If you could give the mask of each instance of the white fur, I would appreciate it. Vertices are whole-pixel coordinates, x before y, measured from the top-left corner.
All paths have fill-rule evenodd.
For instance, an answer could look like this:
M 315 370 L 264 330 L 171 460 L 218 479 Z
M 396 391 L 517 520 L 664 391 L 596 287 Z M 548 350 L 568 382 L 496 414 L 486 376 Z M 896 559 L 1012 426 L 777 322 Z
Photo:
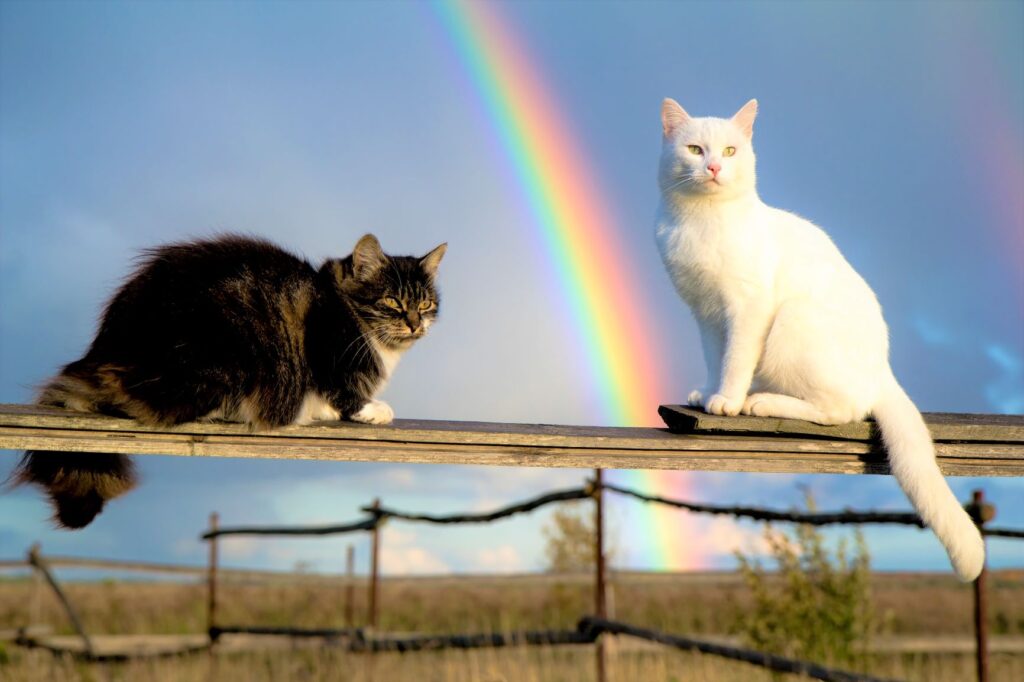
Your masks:
M 337 421 L 341 419 L 340 413 L 320 394 L 311 391 L 307 392 L 292 424 L 297 425 L 307 425 L 317 420 Z M 373 424 L 387 424 L 393 421 L 394 413 L 391 407 L 383 401 L 371 400 L 351 417 L 352 421 Z M 243 399 L 233 411 L 222 405 L 204 416 L 203 420 L 224 420 L 255 424 L 255 412 L 247 399 Z M 371 345 L 382 365 L 382 376 L 374 390 L 374 396 L 383 390 L 399 361 L 404 351 L 386 348 L 372 340 Z
M 380 382 L 375 393 L 380 393 L 386 385 L 393 373 L 404 351 L 387 348 L 381 345 L 377 341 L 372 341 L 371 344 L 381 363 L 383 372 Z
M 248 398 L 244 398 L 234 408 L 230 408 L 224 403 L 205 415 L 200 419 L 206 421 L 223 421 L 253 424 L 257 421 L 255 417 L 256 412 L 251 402 Z
M 368 402 L 357 412 L 350 417 L 352 421 L 371 424 L 388 424 L 392 422 L 394 417 L 394 413 L 391 407 L 385 402 L 374 399 Z
M 357 412 L 351 416 L 351 421 L 373 424 L 390 424 L 394 418 L 393 409 L 386 403 L 377 399 L 372 399 Z M 381 363 L 382 369 L 382 375 L 373 395 L 379 394 L 383 390 L 397 365 L 405 349 L 396 349 L 386 348 L 374 340 L 371 345 Z
M 936 465 L 931 437 L 918 411 L 894 378 L 888 362 L 888 331 L 875 295 L 822 230 L 798 216 L 763 204 L 756 191 L 755 160 L 750 138 L 757 103 L 751 100 L 733 119 L 692 118 L 671 99 L 663 105 L 664 140 L 659 179 L 662 195 L 656 222 L 656 239 L 662 258 L 680 295 L 691 308 L 699 326 L 708 376 L 704 389 L 691 392 L 687 400 L 713 414 L 743 414 L 802 419 L 823 424 L 840 424 L 874 415 L 879 424 L 894 475 L 915 508 L 942 542 L 960 579 L 971 580 L 979 574 L 984 562 L 984 544 L 979 532 L 949 488 Z M 691 153 L 689 145 L 701 145 L 703 154 Z M 735 155 L 724 155 L 725 147 L 736 147 Z M 713 164 L 720 166 L 717 176 L 708 169 Z
M 297 425 L 305 425 L 310 423 L 315 420 L 319 420 L 336 421 L 340 419 L 340 413 L 320 394 L 310 391 L 305 395 L 297 416 L 293 423 Z

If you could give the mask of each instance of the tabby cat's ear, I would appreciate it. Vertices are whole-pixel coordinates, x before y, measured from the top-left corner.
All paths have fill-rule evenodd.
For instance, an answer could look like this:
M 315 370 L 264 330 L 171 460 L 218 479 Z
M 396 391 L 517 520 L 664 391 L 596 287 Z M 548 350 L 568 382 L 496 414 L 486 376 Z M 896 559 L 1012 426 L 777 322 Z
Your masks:
M 420 259 L 420 264 L 425 273 L 432 279 L 435 277 L 439 264 L 447 249 L 447 243 L 443 243 Z
M 674 100 L 670 98 L 665 98 L 662 105 L 661 113 L 663 128 L 663 134 L 665 138 L 670 138 L 683 125 L 690 120 L 689 114 Z
M 752 138 L 754 121 L 756 117 L 758 109 L 758 103 L 756 99 L 751 99 L 732 117 L 732 121 L 744 132 L 748 139 Z
M 353 273 L 356 279 L 363 280 L 370 279 L 386 262 L 386 257 L 377 238 L 371 234 L 366 234 L 358 241 L 353 250 L 352 255 Z

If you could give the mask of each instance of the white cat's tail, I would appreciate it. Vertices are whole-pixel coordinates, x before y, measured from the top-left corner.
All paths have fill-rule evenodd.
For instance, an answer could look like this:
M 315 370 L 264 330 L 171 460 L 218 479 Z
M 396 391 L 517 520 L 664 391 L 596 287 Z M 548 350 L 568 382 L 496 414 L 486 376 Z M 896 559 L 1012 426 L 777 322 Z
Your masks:
M 879 425 L 888 456 L 892 473 L 917 512 L 936 535 L 945 548 L 955 571 L 962 581 L 971 581 L 980 574 L 985 560 L 984 542 L 978 528 L 956 498 L 941 473 L 936 462 L 934 446 L 929 432 L 919 411 L 894 378 L 891 378 L 872 412 Z

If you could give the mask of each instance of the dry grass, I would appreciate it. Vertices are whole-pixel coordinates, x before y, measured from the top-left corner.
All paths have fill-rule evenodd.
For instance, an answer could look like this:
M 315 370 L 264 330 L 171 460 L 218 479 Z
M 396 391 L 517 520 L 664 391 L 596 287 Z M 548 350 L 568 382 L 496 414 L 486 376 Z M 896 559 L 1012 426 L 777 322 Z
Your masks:
M 330 681 L 375 682 L 592 682 L 596 680 L 593 647 L 524 647 L 520 649 L 425 652 L 413 655 L 381 654 L 372 657 L 350 654 L 332 649 L 256 652 L 213 657 L 198 655 L 185 658 L 99 666 L 57 659 L 45 652 L 12 651 L 6 665 L 0 665 L 0 678 L 6 682 L 40 682 L 50 680 L 161 682 L 326 682 Z M 617 682 L 777 682 L 769 673 L 748 665 L 706 656 L 657 649 L 649 651 L 629 651 L 610 655 L 609 679 Z M 891 679 L 926 682 L 962 682 L 974 678 L 974 662 L 970 656 L 890 657 L 873 661 L 871 673 Z M 1024 679 L 1024 657 L 994 656 L 991 662 L 991 681 Z M 776 679 L 796 680 L 803 679 L 791 676 Z
M 364 656 L 322 647 L 188 657 L 120 665 L 91 666 L 58 659 L 46 653 L 0 644 L 0 681 L 57 680 L 227 680 L 303 680 L 370 680 L 575 682 L 594 680 L 592 647 L 547 647 Z M 579 616 L 591 610 L 592 586 L 588 576 L 501 577 L 394 579 L 383 581 L 381 630 L 429 632 L 505 631 L 515 629 L 572 628 Z M 747 589 L 734 574 L 617 574 L 613 596 L 616 618 L 670 632 L 699 635 L 728 633 L 736 613 L 750 603 Z M 192 633 L 205 631 L 205 587 L 194 583 L 105 582 L 67 584 L 66 588 L 91 633 Z M 971 633 L 971 590 L 945 575 L 875 575 L 872 584 L 875 605 L 893 634 L 964 635 Z M 301 584 L 222 584 L 220 624 L 343 626 L 344 585 L 338 581 Z M 611 658 L 614 680 L 689 681 L 772 680 L 771 676 L 747 665 L 651 647 L 623 646 Z M 58 632 L 71 632 L 63 613 L 48 589 L 34 589 L 32 580 L 0 581 L 0 630 L 33 622 L 52 624 Z M 964 655 L 874 656 L 870 663 L 873 674 L 903 679 L 948 682 L 973 679 L 973 658 Z M 999 571 L 990 576 L 993 634 L 1024 634 L 1024 571 Z M 992 657 L 993 680 L 1024 680 L 1024 655 Z M 361 581 L 356 590 L 356 614 L 365 614 L 365 588 Z
M 592 609 L 592 584 L 589 576 L 534 576 L 506 577 L 399 578 L 382 581 L 381 629 L 427 632 L 486 631 L 574 627 L 577 619 Z M 651 574 L 627 573 L 615 575 L 610 596 L 617 618 L 670 632 L 723 634 L 729 632 L 737 611 L 748 607 L 751 594 L 735 574 Z M 205 632 L 205 588 L 203 584 L 105 581 L 67 584 L 65 588 L 91 632 L 116 634 Z M 968 634 L 972 632 L 971 588 L 944 574 L 877 574 L 872 579 L 873 603 L 891 634 Z M 220 584 L 219 623 L 342 627 L 345 589 L 340 581 L 309 583 Z M 61 632 L 70 632 L 60 607 L 46 588 L 35 589 L 31 580 L 0 581 L 0 629 L 32 622 L 52 623 Z M 1003 570 L 989 575 L 992 634 L 1024 634 L 1024 570 Z M 366 617 L 366 581 L 359 581 L 355 590 L 355 611 L 359 622 Z

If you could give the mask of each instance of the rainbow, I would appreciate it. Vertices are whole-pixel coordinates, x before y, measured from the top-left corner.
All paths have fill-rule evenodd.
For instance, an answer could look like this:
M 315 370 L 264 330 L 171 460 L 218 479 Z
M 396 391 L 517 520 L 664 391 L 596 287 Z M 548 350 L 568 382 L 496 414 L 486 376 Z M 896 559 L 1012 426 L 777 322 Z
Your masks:
M 436 0 L 432 5 L 485 111 L 527 205 L 572 317 L 574 331 L 585 355 L 594 390 L 600 397 L 606 425 L 652 425 L 660 423 L 655 406 L 677 393 L 667 387 L 658 335 L 613 219 L 614 214 L 591 171 L 582 150 L 527 50 L 495 3 L 466 0 Z M 690 521 L 685 514 L 644 506 L 637 521 L 642 547 L 631 547 L 627 561 L 647 568 L 684 570 L 701 566 L 699 554 L 686 536 Z M 613 472 L 613 479 L 660 495 L 681 496 L 690 492 L 686 474 L 675 472 Z
M 496 3 L 456 0 L 435 2 L 435 7 L 482 102 L 521 188 L 562 290 L 604 410 L 605 422 L 616 425 L 648 425 L 660 422 L 655 411 L 659 400 L 669 395 L 660 382 L 658 361 L 661 356 L 633 273 L 624 261 L 611 211 L 590 171 L 585 158 L 523 46 L 497 12 Z

